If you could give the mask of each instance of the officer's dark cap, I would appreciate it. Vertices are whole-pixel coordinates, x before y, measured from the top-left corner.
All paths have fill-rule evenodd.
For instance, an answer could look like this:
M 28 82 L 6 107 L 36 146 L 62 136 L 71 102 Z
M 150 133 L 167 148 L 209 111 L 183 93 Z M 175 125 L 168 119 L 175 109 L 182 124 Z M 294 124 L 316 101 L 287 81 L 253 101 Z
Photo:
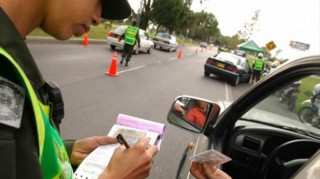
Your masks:
M 127 0 L 102 0 L 102 11 L 101 18 L 112 20 L 119 20 L 124 19 L 130 16 L 131 14 L 131 8 Z

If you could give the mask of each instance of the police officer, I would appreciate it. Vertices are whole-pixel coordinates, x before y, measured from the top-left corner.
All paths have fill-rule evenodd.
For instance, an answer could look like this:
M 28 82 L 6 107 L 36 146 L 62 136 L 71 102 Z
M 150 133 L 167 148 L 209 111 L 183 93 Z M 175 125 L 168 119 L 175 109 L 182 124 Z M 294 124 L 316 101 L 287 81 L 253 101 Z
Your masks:
M 80 164 L 87 155 L 99 146 L 117 142 L 115 138 L 106 136 L 96 137 L 90 137 L 75 141 L 62 141 L 57 125 L 59 125 L 63 116 L 63 102 L 59 88 L 53 82 L 45 82 L 24 40 L 28 34 L 38 27 L 57 39 L 63 40 L 71 38 L 73 35 L 80 36 L 89 30 L 90 25 L 99 25 L 101 16 L 108 19 L 123 19 L 129 16 L 131 12 L 131 8 L 126 0 L 58 0 L 16 0 L 12 1 L 0 0 L 0 178 L 10 179 L 17 178 L 37 179 L 42 178 L 72 178 L 73 171 L 72 167 Z M 116 149 L 107 167 L 100 176 L 100 178 L 144 178 L 148 176 L 152 162 L 152 158 L 157 152 L 157 148 L 153 146 L 148 147 L 148 138 L 142 138 L 128 150 L 123 145 Z
M 253 68 L 252 83 L 256 82 L 260 80 L 261 74 L 264 68 L 264 64 L 263 55 L 262 53 L 259 53 L 257 58 L 255 59 L 253 64 Z
M 124 33 L 119 39 L 120 42 L 124 37 L 124 44 L 122 58 L 120 62 L 121 65 L 125 59 L 125 62 L 126 60 L 125 66 L 128 66 L 128 62 L 130 61 L 134 48 L 137 42 L 138 44 L 138 48 L 140 48 L 140 47 L 139 28 L 135 26 L 137 25 L 137 24 L 135 20 L 132 23 L 132 25 L 127 27 Z

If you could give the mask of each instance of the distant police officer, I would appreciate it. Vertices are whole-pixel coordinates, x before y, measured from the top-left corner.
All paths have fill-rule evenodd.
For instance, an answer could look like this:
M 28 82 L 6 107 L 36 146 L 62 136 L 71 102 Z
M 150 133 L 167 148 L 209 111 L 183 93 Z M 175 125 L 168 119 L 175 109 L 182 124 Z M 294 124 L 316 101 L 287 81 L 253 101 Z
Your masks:
M 139 28 L 135 26 L 137 25 L 136 21 L 133 21 L 131 26 L 128 26 L 125 31 L 123 35 L 119 38 L 119 42 L 120 41 L 124 38 L 124 45 L 122 57 L 120 64 L 122 64 L 124 60 L 126 61 L 125 66 L 128 66 L 128 62 L 130 61 L 134 48 L 137 42 L 138 44 L 138 48 L 140 48 Z
M 99 25 L 101 16 L 108 19 L 125 19 L 131 14 L 131 8 L 126 0 L 83 0 L 79 1 L 69 0 L 58 1 L 44 0 L 21 0 L 0 0 L 0 179 L 10 179 L 69 178 L 73 177 L 72 165 L 76 166 L 80 164 L 89 153 L 99 146 L 117 142 L 114 137 L 101 136 L 89 137 L 81 140 L 73 141 L 67 144 L 61 137 L 57 128 L 64 114 L 62 97 L 59 89 L 53 82 L 45 82 L 24 40 L 29 33 L 39 27 L 56 39 L 65 40 L 74 36 L 80 36 L 89 30 L 90 25 Z M 123 145 L 116 149 L 108 165 L 99 178 L 146 178 L 149 174 L 153 157 L 157 152 L 156 146 L 147 147 L 149 140 L 146 138 L 142 138 L 128 150 Z
M 264 68 L 264 64 L 263 55 L 262 53 L 259 53 L 257 58 L 254 60 L 253 64 L 253 68 L 252 83 L 254 83 L 260 80 L 261 74 Z

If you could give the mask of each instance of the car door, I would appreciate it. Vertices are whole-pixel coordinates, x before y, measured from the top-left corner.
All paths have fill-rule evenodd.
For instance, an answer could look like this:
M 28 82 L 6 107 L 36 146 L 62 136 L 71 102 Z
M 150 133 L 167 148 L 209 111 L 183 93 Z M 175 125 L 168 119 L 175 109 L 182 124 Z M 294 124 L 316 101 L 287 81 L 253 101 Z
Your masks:
M 191 162 L 188 158 L 193 155 L 210 149 L 214 149 L 234 159 L 223 165 L 222 169 L 234 178 L 246 179 L 249 178 L 264 178 L 267 164 L 282 146 L 288 145 L 293 145 L 297 142 L 304 142 L 312 140 L 316 145 L 315 149 L 319 149 L 320 135 L 320 123 L 316 126 L 312 126 L 300 122 L 297 115 L 286 109 L 279 103 L 276 95 L 278 91 L 293 83 L 298 80 L 303 80 L 305 83 L 300 94 L 303 99 L 297 99 L 297 103 L 308 98 L 314 85 L 320 82 L 320 56 L 311 56 L 292 61 L 289 63 L 280 67 L 271 74 L 260 80 L 222 112 L 217 118 L 213 118 L 206 126 L 202 135 L 195 133 L 195 137 L 192 144 L 188 145 L 183 153 L 177 173 L 176 178 L 193 178 L 189 172 Z M 285 149 L 289 149 L 294 153 L 281 152 L 285 157 L 296 157 L 295 153 L 301 151 L 292 146 Z M 275 167 L 281 172 L 269 172 L 273 175 L 282 174 L 282 169 L 287 174 L 291 174 L 298 169 L 290 170 L 287 168 Z M 309 146 L 310 142 L 306 147 L 303 145 L 299 147 L 312 154 L 314 147 Z M 245 136 L 240 134 L 252 134 L 255 138 L 244 143 Z M 262 111 L 262 109 L 268 107 L 268 111 Z M 271 136 L 274 136 L 267 141 L 265 139 Z M 300 158 L 294 159 L 288 162 L 296 161 Z M 258 139 L 259 144 L 257 144 L 255 139 Z M 269 147 L 265 147 L 268 142 Z M 275 178 L 281 178 L 277 175 Z M 305 154 L 304 151 L 299 153 Z M 289 116 L 291 120 L 288 122 Z
M 145 33 L 146 32 L 140 29 L 139 33 L 140 41 L 140 51 L 142 51 L 146 52 L 148 48 L 148 44 L 147 39 Z
M 250 156 L 243 155 L 243 158 L 239 159 L 243 153 L 232 153 L 235 151 L 228 148 L 235 142 L 240 142 L 235 139 L 237 138 L 232 139 L 232 135 L 235 131 L 239 132 L 244 125 L 235 125 L 242 119 L 247 119 L 243 116 L 246 115 L 254 108 L 266 107 L 266 103 L 260 103 L 270 99 L 271 98 L 275 100 L 274 103 L 268 105 L 268 108 L 272 108 L 274 110 L 279 110 L 282 106 L 278 106 L 277 99 L 274 95 L 277 91 L 298 80 L 302 79 L 313 78 L 304 86 L 310 86 L 309 92 L 312 87 L 311 81 L 319 82 L 320 78 L 320 56 L 316 57 L 308 57 L 293 61 L 288 64 L 283 66 L 278 70 L 262 79 L 239 98 L 219 116 L 216 123 L 208 126 L 205 132 L 206 136 L 211 136 L 207 139 L 209 140 L 207 147 L 202 146 L 202 148 L 213 148 L 229 156 L 235 160 L 225 165 L 223 169 L 233 177 L 237 176 L 237 178 L 260 178 L 264 170 L 264 165 L 267 160 L 264 158 L 253 158 L 251 154 Z M 282 132 L 282 135 L 277 135 L 280 137 L 287 135 L 295 130 L 301 124 L 298 120 L 291 124 L 293 126 L 290 131 L 290 127 L 283 128 L 286 133 Z M 277 130 L 279 130 L 280 123 L 282 123 L 282 119 L 280 115 L 275 115 L 272 119 L 275 121 L 274 125 Z M 260 112 L 254 114 L 262 121 L 256 124 L 263 124 L 267 121 L 263 119 L 270 116 L 270 114 L 262 114 Z M 280 112 L 288 113 L 297 118 L 296 114 L 292 113 L 284 107 Z M 240 160 L 247 164 L 244 168 L 238 167 L 241 165 L 234 165 Z M 256 171 L 252 171 L 250 172 L 243 169 L 257 167 Z M 297 130 L 297 133 L 289 137 L 299 135 L 301 131 Z M 271 127 L 267 125 L 264 129 L 260 129 L 261 134 L 267 127 Z M 272 145 L 276 146 L 277 140 L 271 141 L 275 143 Z M 305 133 L 304 138 L 309 138 L 309 136 Z M 303 96 L 308 93 L 301 93 Z M 271 155 L 275 152 L 270 152 L 269 155 Z M 288 152 L 286 156 L 291 156 Z M 249 131 L 254 129 L 245 129 Z M 276 175 L 278 172 L 272 172 Z M 254 146 L 252 143 L 250 147 Z M 255 153 L 254 155 L 260 156 Z M 261 137 L 265 137 L 265 133 L 264 135 Z
M 248 83 L 250 81 L 252 72 L 251 71 L 250 65 L 247 60 L 243 60 L 241 65 L 243 69 L 242 78 L 244 81 Z

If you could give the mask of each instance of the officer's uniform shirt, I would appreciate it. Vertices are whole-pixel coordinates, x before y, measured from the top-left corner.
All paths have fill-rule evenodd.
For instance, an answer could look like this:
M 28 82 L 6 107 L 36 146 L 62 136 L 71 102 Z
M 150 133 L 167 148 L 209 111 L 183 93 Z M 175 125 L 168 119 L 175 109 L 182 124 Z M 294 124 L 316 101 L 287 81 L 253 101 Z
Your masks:
M 32 107 L 30 102 L 26 96 L 25 91 L 16 75 L 16 73 L 8 60 L 4 58 L 4 56 L 0 55 L 0 172 L 0 178 L 31 178 L 33 179 L 42 178 L 41 167 L 39 162 L 37 133 L 34 115 Z M 28 63 L 35 63 L 24 41 L 8 17 L 0 7 L 0 47 L 9 53 L 19 64 L 23 69 L 27 69 Z M 33 77 L 27 73 L 29 78 L 33 83 Z

